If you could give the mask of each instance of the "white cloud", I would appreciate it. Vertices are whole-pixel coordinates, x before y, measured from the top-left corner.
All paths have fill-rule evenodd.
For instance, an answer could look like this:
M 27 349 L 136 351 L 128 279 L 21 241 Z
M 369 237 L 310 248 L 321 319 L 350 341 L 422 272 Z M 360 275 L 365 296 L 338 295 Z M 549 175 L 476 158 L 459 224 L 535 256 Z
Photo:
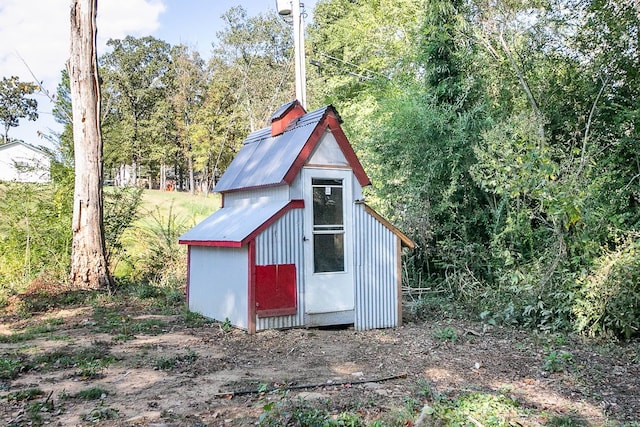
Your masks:
M 69 55 L 69 44 L 70 0 L 0 0 L 0 77 L 18 76 L 21 80 L 33 81 L 29 68 L 49 93 L 55 93 L 61 72 Z M 162 0 L 104 0 L 98 2 L 98 54 L 105 52 L 106 42 L 109 38 L 123 38 L 127 35 L 140 36 L 151 34 L 159 28 L 159 16 L 167 8 Z M 51 107 L 46 97 L 39 95 L 37 99 L 39 104 L 40 118 L 36 123 L 22 120 L 20 127 L 10 130 L 10 136 L 27 140 L 33 140 L 37 130 L 46 131 L 55 124 L 50 116 Z
M 145 36 L 153 33 L 159 28 L 159 17 L 166 10 L 166 6 L 162 1 L 152 0 L 111 0 L 99 2 L 98 13 L 98 53 L 104 52 L 104 46 L 109 38 L 120 39 L 128 35 L 137 36 Z

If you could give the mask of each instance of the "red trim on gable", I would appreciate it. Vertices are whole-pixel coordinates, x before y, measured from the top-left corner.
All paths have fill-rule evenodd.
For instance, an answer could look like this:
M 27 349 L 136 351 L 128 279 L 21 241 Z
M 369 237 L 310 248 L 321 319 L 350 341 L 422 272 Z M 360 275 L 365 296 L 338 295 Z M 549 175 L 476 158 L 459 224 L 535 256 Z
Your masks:
M 179 244 L 184 244 L 192 246 L 223 247 L 239 248 L 251 242 L 259 234 L 272 224 L 288 211 L 292 209 L 300 209 L 304 208 L 304 200 L 291 200 L 291 201 L 262 224 L 241 241 L 226 241 L 210 240 L 206 241 L 192 240 L 179 240 Z
M 288 211 L 292 209 L 299 209 L 304 208 L 304 200 L 291 200 L 288 204 L 279 211 L 275 213 L 272 217 L 268 219 L 248 236 L 244 239 L 243 239 L 242 243 L 244 244 L 255 239 L 255 237 L 261 233 L 272 224 Z
M 327 127 L 328 126 L 322 119 L 310 136 L 306 143 L 304 145 L 299 154 L 285 175 L 283 180 L 288 184 L 291 185 L 296 177 L 304 166 Z
M 363 187 L 370 185 L 371 182 L 341 127 L 338 119 L 332 114 L 326 114 L 318 124 L 303 147 L 295 161 L 285 175 L 283 180 L 288 184 L 291 185 L 298 174 L 309 158 L 320 139 L 327 129 L 331 131 L 335 138 L 342 152 L 351 168 L 359 183 Z
M 243 246 L 243 242 L 229 241 L 201 241 L 183 240 L 179 240 L 179 244 L 184 244 L 192 246 L 196 246 L 219 247 L 233 247 L 238 248 Z
M 338 120 L 333 115 L 326 118 L 329 127 L 349 164 L 352 168 L 354 174 L 362 187 L 369 186 L 371 182 L 360 162 L 356 154 L 343 131 Z

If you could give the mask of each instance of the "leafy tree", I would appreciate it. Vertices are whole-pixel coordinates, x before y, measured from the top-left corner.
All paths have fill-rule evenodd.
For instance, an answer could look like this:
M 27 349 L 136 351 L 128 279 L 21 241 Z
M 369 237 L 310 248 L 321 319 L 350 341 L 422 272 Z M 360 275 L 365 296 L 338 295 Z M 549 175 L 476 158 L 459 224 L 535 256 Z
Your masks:
M 204 62 L 196 51 L 190 51 L 186 46 L 180 45 L 172 48 L 172 67 L 174 75 L 172 101 L 173 107 L 176 114 L 176 125 L 179 141 L 179 148 L 183 157 L 187 160 L 187 166 L 189 177 L 189 189 L 192 195 L 195 191 L 194 160 L 192 137 L 192 129 L 198 110 L 202 104 L 204 96 L 205 81 L 204 76 Z
M 215 72 L 229 74 L 233 79 L 222 78 L 238 89 L 236 107 L 243 112 L 244 120 L 248 131 L 254 131 L 266 125 L 270 116 L 277 107 L 293 99 L 295 95 L 292 57 L 293 45 L 291 30 L 285 22 L 275 14 L 261 15 L 249 18 L 245 9 L 240 6 L 229 9 L 222 17 L 225 23 L 225 28 L 217 33 L 217 42 L 214 46 L 210 68 Z
M 3 135 L 3 143 L 7 143 L 9 128 L 18 126 L 20 118 L 27 118 L 34 121 L 38 118 L 37 107 L 37 100 L 27 97 L 36 91 L 38 86 L 34 84 L 26 82 L 21 82 L 18 77 L 14 76 L 9 78 L 5 77 L 0 82 L 0 123 L 2 123 L 4 130 Z
M 146 166 L 150 175 L 154 175 L 157 171 L 150 159 L 151 153 L 156 147 L 153 137 L 155 122 L 159 117 L 156 113 L 169 93 L 172 78 L 171 69 L 170 44 L 152 37 L 135 38 L 128 36 L 121 40 L 109 40 L 107 43 L 113 50 L 101 58 L 102 72 L 104 79 L 103 88 L 105 101 L 104 108 L 105 151 L 107 164 L 112 167 L 128 164 L 132 165 L 134 174 L 133 181 L 137 182 L 137 173 L 142 165 Z

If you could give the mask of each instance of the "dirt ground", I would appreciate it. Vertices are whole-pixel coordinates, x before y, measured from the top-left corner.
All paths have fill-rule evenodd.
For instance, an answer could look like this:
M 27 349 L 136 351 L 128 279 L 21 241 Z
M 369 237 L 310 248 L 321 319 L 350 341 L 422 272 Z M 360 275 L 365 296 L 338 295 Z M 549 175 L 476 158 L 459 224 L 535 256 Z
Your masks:
M 552 419 L 571 419 L 574 425 L 636 425 L 640 417 L 640 344 L 593 343 L 577 337 L 544 335 L 462 321 L 410 321 L 396 329 L 356 331 L 349 327 L 328 329 L 298 329 L 262 332 L 252 336 L 218 323 L 209 323 L 183 314 L 153 315 L 154 310 L 124 305 L 54 309 L 26 319 L 5 315 L 0 326 L 0 360 L 4 375 L 0 377 L 0 425 L 61 425 L 240 426 L 256 424 L 270 402 L 304 400 L 336 414 L 354 410 L 367 424 L 377 419 L 389 420 L 410 402 L 416 418 L 422 406 L 474 392 L 504 395 L 520 402 L 508 425 L 544 425 Z M 81 398 L 83 390 L 98 389 L 99 397 Z M 412 426 L 411 418 L 401 423 Z

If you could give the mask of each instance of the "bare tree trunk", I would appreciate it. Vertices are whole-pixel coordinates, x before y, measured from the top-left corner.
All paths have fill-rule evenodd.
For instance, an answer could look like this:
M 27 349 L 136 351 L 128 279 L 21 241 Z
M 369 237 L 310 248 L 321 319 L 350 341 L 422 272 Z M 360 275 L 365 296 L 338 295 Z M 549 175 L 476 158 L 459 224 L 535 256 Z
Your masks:
M 97 0 L 72 0 L 70 15 L 71 32 L 70 57 L 68 67 L 72 100 L 75 165 L 75 178 L 74 201 L 72 228 L 73 236 L 70 280 L 74 287 L 95 289 L 108 287 L 113 283 L 108 268 L 103 226 L 102 170 L 103 164 L 102 143 L 100 129 L 100 99 L 96 47 L 96 24 Z
M 195 185 L 194 166 L 193 157 L 190 152 L 188 158 L 188 166 L 189 178 L 190 194 L 193 195 L 195 194 Z

